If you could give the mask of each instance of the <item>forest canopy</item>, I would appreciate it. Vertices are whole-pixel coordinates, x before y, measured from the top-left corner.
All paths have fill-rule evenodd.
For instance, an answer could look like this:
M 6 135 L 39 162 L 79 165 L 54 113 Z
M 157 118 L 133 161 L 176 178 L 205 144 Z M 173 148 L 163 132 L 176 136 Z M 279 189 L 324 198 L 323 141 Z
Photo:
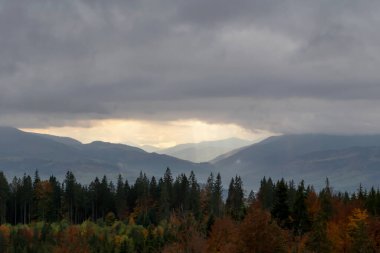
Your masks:
M 262 178 L 260 189 L 256 192 L 245 193 L 242 180 L 238 175 L 231 179 L 226 196 L 223 196 L 222 176 L 211 174 L 207 179 L 207 184 L 199 184 L 194 173 L 176 175 L 175 179 L 168 167 L 160 179 L 150 178 L 142 172 L 133 184 L 119 174 L 115 184 L 106 177 L 96 178 L 88 185 L 78 183 L 73 172 L 68 171 L 62 183 L 53 176 L 47 179 L 41 179 L 37 170 L 33 176 L 25 175 L 20 178 L 15 177 L 10 181 L 0 171 L 0 252 L 164 252 L 376 252 L 380 250 L 380 191 L 374 188 L 367 190 L 359 186 L 357 192 L 350 194 L 346 192 L 334 192 L 327 178 L 325 187 L 317 193 L 312 186 L 306 186 L 302 180 L 297 186 L 293 181 L 287 182 L 283 179 L 275 182 L 270 178 Z

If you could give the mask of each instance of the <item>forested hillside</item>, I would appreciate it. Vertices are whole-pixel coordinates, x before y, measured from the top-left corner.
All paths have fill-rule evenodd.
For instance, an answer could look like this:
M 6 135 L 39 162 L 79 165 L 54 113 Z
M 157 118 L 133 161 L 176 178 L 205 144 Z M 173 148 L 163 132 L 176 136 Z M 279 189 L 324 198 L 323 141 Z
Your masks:
M 200 185 L 194 173 L 173 176 L 169 168 L 161 178 L 149 178 L 143 172 L 133 183 L 119 175 L 115 184 L 104 176 L 102 179 L 96 178 L 88 185 L 78 183 L 73 172 L 67 172 L 65 180 L 61 183 L 53 176 L 47 179 L 40 178 L 38 173 L 9 180 L 0 172 L 0 252 L 8 253 L 19 252 L 116 252 L 120 253 L 125 252 L 378 252 L 380 248 L 380 191 L 373 188 L 365 191 L 359 184 L 357 192 L 334 192 L 327 178 L 325 187 L 317 193 L 312 186 L 306 186 L 302 180 L 299 184 L 282 180 L 274 182 L 269 178 L 263 178 L 258 193 L 244 191 L 242 180 L 238 175 L 231 179 L 225 202 L 222 195 L 223 189 L 220 175 L 209 175 L 206 185 Z

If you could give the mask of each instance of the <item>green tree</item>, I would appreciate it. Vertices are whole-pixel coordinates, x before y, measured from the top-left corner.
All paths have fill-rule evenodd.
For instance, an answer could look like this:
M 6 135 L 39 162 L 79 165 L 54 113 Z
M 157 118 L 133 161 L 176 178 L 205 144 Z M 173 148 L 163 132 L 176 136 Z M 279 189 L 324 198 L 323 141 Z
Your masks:
M 12 212 L 12 220 L 14 224 L 16 224 L 20 221 L 19 216 L 20 211 L 19 211 L 21 195 L 21 188 L 22 184 L 20 179 L 16 177 L 14 177 L 11 184 L 10 185 L 10 204 Z
M 321 204 L 321 217 L 325 219 L 326 220 L 330 219 L 333 213 L 332 198 L 332 190 L 330 186 L 328 178 L 326 178 L 326 184 L 323 190 L 320 192 L 319 197 Z
M 9 186 L 6 178 L 2 171 L 1 173 L 0 171 L 0 225 L 6 223 L 6 216 L 7 208 L 6 204 L 9 196 Z
M 23 216 L 22 220 L 24 224 L 30 222 L 31 220 L 31 215 L 34 195 L 33 194 L 33 185 L 31 177 L 28 175 L 24 174 L 22 181 L 20 201 Z
M 280 226 L 284 228 L 290 228 L 290 219 L 289 221 L 290 212 L 288 202 L 288 190 L 285 182 L 283 178 L 276 184 L 275 191 L 275 200 L 274 205 L 272 211 L 272 215 L 277 221 Z
M 292 209 L 293 209 L 292 215 L 293 221 L 293 229 L 295 234 L 298 235 L 302 235 L 306 232 L 309 231 L 311 223 L 310 220 L 308 213 L 307 207 L 305 201 L 307 196 L 303 181 L 302 180 L 298 187 L 295 198 L 295 201 Z
M 126 214 L 127 208 L 127 201 L 125 189 L 125 185 L 123 179 L 123 178 L 119 173 L 118 177 L 117 182 L 115 199 L 116 209 L 117 216 L 120 218 L 124 218 Z
M 48 219 L 50 221 L 59 221 L 61 217 L 61 211 L 62 191 L 61 186 L 59 182 L 56 177 L 52 176 L 49 178 L 49 182 L 52 188 L 51 205 L 49 208 Z
M 65 208 L 67 212 L 69 220 L 73 223 L 75 222 L 74 217 L 75 219 L 76 199 L 77 185 L 75 176 L 74 175 L 71 171 L 66 172 L 66 177 L 64 181 L 64 202 Z
M 260 188 L 257 195 L 258 195 L 258 199 L 260 202 L 263 209 L 270 210 L 273 208 L 274 200 L 274 185 L 271 178 L 270 177 L 267 181 L 265 177 L 261 180 L 260 184 Z
M 213 186 L 212 193 L 212 213 L 217 217 L 219 217 L 223 215 L 223 202 L 222 198 L 223 190 L 221 177 L 220 173 L 218 173 L 215 181 Z
M 236 220 L 241 220 L 244 216 L 244 194 L 242 186 L 242 181 L 240 177 L 236 176 L 234 180 L 234 178 L 232 178 L 229 186 L 228 195 L 226 202 L 226 210 L 229 215 Z
M 166 219 L 168 218 L 170 214 L 170 210 L 172 202 L 172 194 L 173 180 L 170 169 L 168 167 L 165 172 L 163 180 L 160 180 L 159 186 L 160 190 L 160 194 L 159 209 L 161 216 L 162 219 Z
M 195 218 L 199 219 L 200 217 L 201 212 L 200 211 L 200 187 L 193 171 L 191 171 L 189 178 L 190 185 L 189 202 L 189 208 L 192 212 L 194 214 Z

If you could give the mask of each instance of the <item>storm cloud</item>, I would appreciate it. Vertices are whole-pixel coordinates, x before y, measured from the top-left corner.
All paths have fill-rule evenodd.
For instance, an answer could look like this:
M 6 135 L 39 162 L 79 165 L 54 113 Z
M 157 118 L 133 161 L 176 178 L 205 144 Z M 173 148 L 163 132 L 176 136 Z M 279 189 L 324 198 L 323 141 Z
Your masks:
M 79 120 L 110 119 L 174 120 L 191 118 L 213 123 L 234 123 L 249 129 L 261 129 L 284 133 L 314 132 L 335 133 L 371 133 L 380 132 L 380 53 L 379 13 L 380 5 L 378 1 L 277 0 L 190 0 L 126 0 L 84 0 L 68 1 L 24 0 L 12 1 L 0 0 L 0 123 L 20 127 L 44 127 L 76 124 Z

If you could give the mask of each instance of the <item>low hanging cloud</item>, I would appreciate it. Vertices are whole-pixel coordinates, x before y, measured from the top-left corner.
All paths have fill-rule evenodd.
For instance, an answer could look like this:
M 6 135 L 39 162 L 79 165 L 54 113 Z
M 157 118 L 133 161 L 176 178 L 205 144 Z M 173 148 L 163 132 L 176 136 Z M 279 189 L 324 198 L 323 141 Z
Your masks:
M 249 129 L 264 129 L 269 131 L 287 133 L 312 132 L 341 133 L 380 133 L 380 117 L 376 113 L 380 108 L 380 77 L 378 69 L 380 65 L 380 34 L 376 32 L 380 24 L 378 17 L 380 2 L 365 0 L 360 2 L 352 0 L 334 2 L 322 0 L 313 1 L 289 0 L 248 1 L 206 0 L 181 1 L 165 0 L 111 0 L 107 1 L 93 0 L 61 1 L 33 0 L 0 1 L 0 124 L 29 128 L 73 125 L 86 120 L 103 119 L 172 120 L 197 119 L 212 123 L 234 123 Z

